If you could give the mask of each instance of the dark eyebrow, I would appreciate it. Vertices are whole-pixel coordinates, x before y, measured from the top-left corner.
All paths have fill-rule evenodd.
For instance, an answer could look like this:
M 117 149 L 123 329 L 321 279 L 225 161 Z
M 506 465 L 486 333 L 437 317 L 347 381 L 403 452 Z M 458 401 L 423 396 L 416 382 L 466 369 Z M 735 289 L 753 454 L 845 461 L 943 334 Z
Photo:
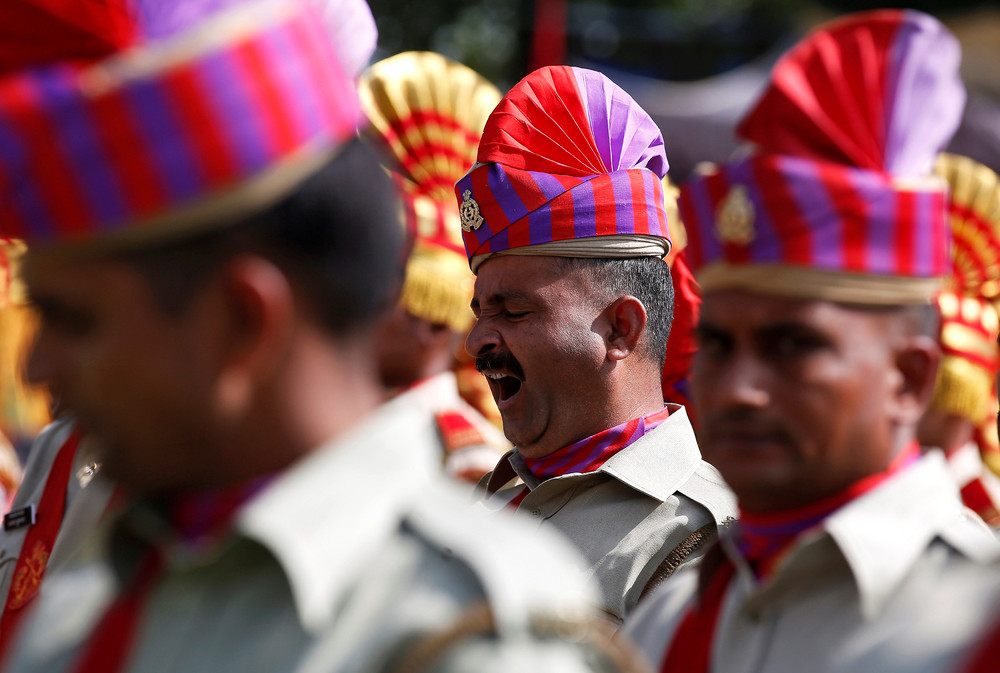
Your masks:
M 697 324 L 694 329 L 695 335 L 699 340 L 707 336 L 714 336 L 727 334 L 725 330 L 710 323 L 704 322 L 702 321 Z
M 819 337 L 824 337 L 823 333 L 812 326 L 796 322 L 777 322 L 762 326 L 755 331 L 763 337 L 775 336 L 785 334 L 796 334 L 811 335 Z
M 502 304 L 508 301 L 530 301 L 533 299 L 528 294 L 516 291 L 508 291 L 495 293 L 485 298 L 485 305 L 497 305 Z M 470 305 L 473 311 L 479 309 L 481 305 L 479 299 L 473 298 Z

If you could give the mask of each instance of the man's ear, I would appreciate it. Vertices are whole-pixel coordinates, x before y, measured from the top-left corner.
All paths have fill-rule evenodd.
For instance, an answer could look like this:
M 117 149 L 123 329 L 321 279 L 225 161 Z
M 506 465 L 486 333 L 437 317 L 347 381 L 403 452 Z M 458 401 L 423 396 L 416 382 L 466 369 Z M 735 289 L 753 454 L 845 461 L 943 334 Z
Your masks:
M 647 323 L 647 315 L 645 307 L 639 299 L 629 294 L 621 297 L 608 306 L 602 314 L 606 322 L 607 328 L 605 335 L 605 342 L 607 350 L 607 359 L 614 361 L 623 360 L 633 353 L 637 348 Z
M 217 387 L 217 400 L 223 410 L 236 415 L 247 410 L 259 386 L 275 375 L 290 346 L 295 308 L 294 292 L 284 273 L 270 261 L 256 255 L 241 255 L 228 262 L 216 279 L 218 298 L 214 308 L 222 313 L 216 323 L 218 332 L 219 360 Z
M 895 351 L 896 385 L 894 400 L 896 416 L 902 425 L 917 424 L 932 399 L 941 354 L 939 344 L 932 337 L 921 335 L 911 335 L 904 338 Z

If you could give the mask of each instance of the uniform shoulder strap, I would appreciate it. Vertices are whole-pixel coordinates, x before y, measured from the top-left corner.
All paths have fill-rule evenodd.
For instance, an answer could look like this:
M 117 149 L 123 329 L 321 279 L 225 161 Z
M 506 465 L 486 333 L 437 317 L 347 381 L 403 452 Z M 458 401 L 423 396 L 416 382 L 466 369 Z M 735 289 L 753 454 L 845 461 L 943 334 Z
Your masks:
M 462 411 L 457 409 L 450 409 L 435 413 L 434 420 L 443 443 L 444 449 L 446 454 L 461 450 L 473 446 L 480 446 L 488 443 L 484 435 Z

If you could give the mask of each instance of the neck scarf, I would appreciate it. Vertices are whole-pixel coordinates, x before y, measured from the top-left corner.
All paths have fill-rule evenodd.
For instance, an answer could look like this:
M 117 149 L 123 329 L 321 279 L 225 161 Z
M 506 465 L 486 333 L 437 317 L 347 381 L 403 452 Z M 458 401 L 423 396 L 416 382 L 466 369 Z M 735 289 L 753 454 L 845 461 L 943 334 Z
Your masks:
M 669 417 L 669 409 L 665 407 L 659 411 L 631 420 L 560 449 L 547 456 L 536 459 L 526 458 L 525 463 L 533 475 L 542 480 L 561 475 L 593 472 L 598 469 L 617 453 L 634 443 L 643 436 L 657 427 Z
M 737 542 L 737 547 L 753 569 L 758 579 L 762 580 L 768 577 L 795 540 L 808 531 L 814 528 L 843 506 L 877 487 L 890 477 L 919 458 L 919 447 L 914 443 L 899 453 L 884 471 L 863 478 L 839 493 L 801 507 L 779 512 L 761 514 L 748 512 L 741 508 Z
M 161 578 L 167 563 L 166 550 L 152 543 L 118 595 L 107 609 L 81 650 L 81 654 L 72 669 L 76 673 L 117 673 L 125 668 L 133 649 L 148 602 Z M 264 477 L 238 486 L 212 491 L 189 492 L 176 495 L 162 503 L 172 530 L 182 544 L 190 546 L 204 546 L 220 540 L 230 528 L 232 520 L 240 508 L 267 484 L 271 477 Z
M 537 459 L 525 458 L 525 463 L 533 475 L 542 480 L 561 475 L 593 472 L 600 468 L 614 455 L 660 425 L 669 415 L 669 407 L 663 409 L 603 431 L 556 451 L 550 455 Z M 516 511 L 529 492 L 530 488 L 525 484 L 521 490 L 504 508 Z

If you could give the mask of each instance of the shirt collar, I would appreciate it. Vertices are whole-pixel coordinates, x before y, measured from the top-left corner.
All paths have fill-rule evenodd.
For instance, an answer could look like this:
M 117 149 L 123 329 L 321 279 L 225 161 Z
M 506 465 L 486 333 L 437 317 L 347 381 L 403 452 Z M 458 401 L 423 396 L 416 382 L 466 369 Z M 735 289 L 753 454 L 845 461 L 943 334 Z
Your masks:
M 830 517 L 824 527 L 845 557 L 858 585 L 863 614 L 870 616 L 877 614 L 935 538 L 949 539 L 949 529 L 954 528 L 966 515 L 957 487 L 948 471 L 943 455 L 935 450 L 878 488 L 850 503 Z M 983 545 L 997 550 L 1000 546 L 983 523 Z M 957 550 L 964 555 L 971 556 L 976 552 L 974 547 Z
M 958 552 L 968 557 L 983 560 L 1000 553 L 1000 544 L 985 525 L 974 520 L 961 503 L 957 488 L 948 471 L 942 453 L 934 451 L 887 480 L 876 488 L 839 509 L 822 524 L 819 533 L 806 534 L 798 549 L 793 548 L 765 587 L 780 583 L 785 574 L 795 572 L 796 558 L 803 549 L 830 537 L 845 560 L 857 585 L 863 616 L 870 618 L 878 614 L 935 538 L 941 538 L 953 544 Z M 729 533 L 721 547 L 739 567 L 746 569 Z M 954 535 L 955 529 L 968 525 L 967 534 Z
M 428 483 L 440 472 L 439 458 L 434 449 L 434 431 L 429 419 L 404 399 L 397 399 L 383 406 L 346 435 L 329 443 L 287 470 L 237 515 L 238 532 L 265 545 L 275 556 L 287 574 L 300 618 L 306 630 L 315 630 L 327 623 L 337 608 L 337 600 L 383 542 L 397 530 L 410 504 L 425 490 L 436 486 Z
M 429 377 L 422 380 L 400 393 L 397 397 L 404 397 L 409 400 L 408 404 L 419 408 L 428 413 L 433 413 L 449 406 L 453 406 L 459 403 L 460 397 L 458 393 L 457 379 L 454 373 L 449 370 Z
M 594 472 L 583 474 L 570 474 L 552 478 L 548 481 L 579 478 L 604 473 L 641 492 L 662 502 L 678 490 L 693 474 L 702 461 L 693 430 L 684 407 L 680 405 L 668 404 L 670 415 L 657 427 L 612 457 Z M 501 488 L 516 475 L 533 491 L 542 482 L 530 472 L 522 457 L 515 449 L 503 456 L 488 483 L 487 490 L 490 494 Z

